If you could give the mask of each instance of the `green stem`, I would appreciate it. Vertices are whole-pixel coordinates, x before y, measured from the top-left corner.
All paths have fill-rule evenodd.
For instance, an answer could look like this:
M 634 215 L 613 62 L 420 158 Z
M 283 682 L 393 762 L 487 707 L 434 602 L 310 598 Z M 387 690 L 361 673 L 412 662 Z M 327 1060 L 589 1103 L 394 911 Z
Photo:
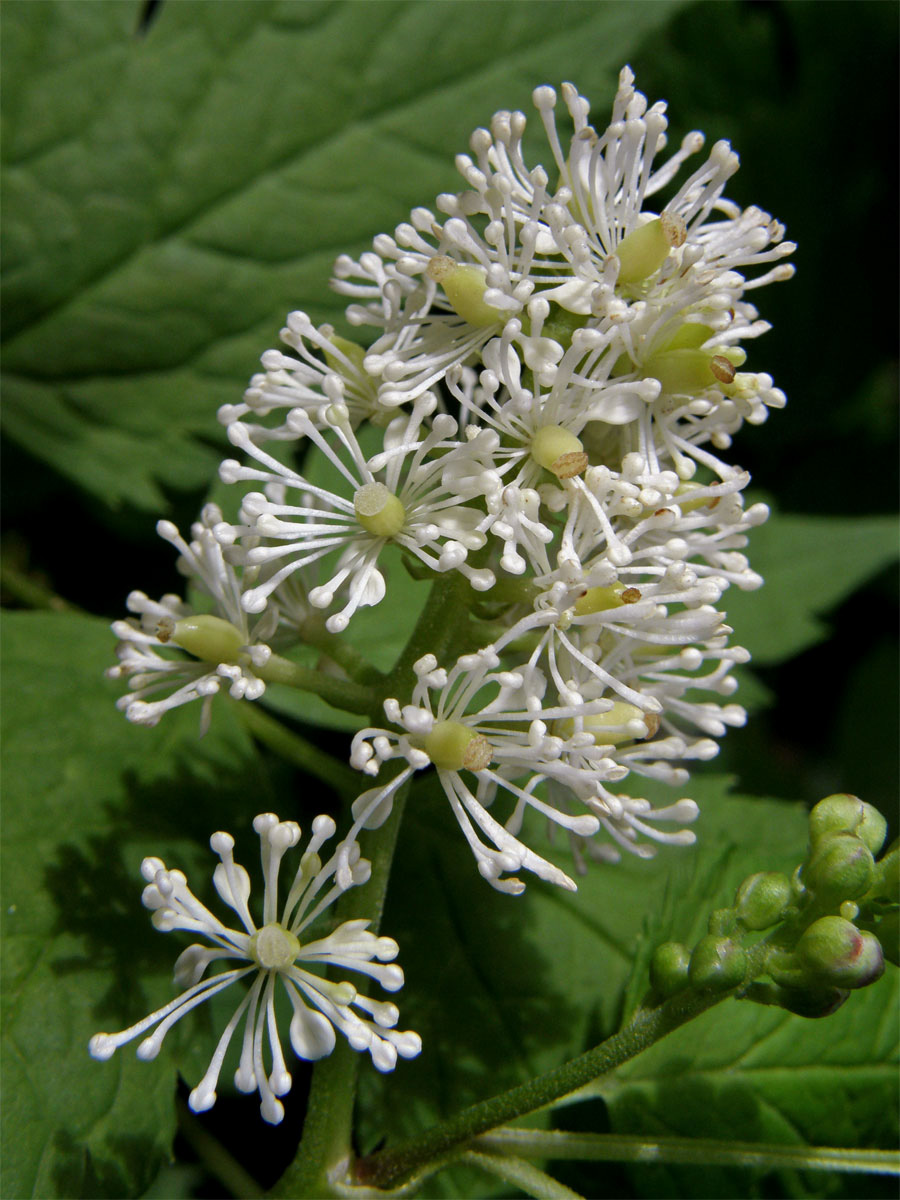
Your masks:
M 588 1052 L 543 1075 L 466 1109 L 422 1134 L 360 1161 L 357 1165 L 357 1176 L 361 1183 L 387 1188 L 400 1181 L 415 1168 L 484 1132 L 549 1104 L 621 1065 L 677 1028 L 698 1016 L 731 994 L 698 994 L 691 991 L 674 997 L 655 1009 L 639 1013 L 630 1025 Z
M 527 1161 L 504 1154 L 492 1154 L 470 1151 L 461 1156 L 460 1163 L 476 1167 L 516 1187 L 535 1200 L 584 1200 L 579 1194 L 559 1182 Z
M 286 727 L 258 704 L 243 702 L 235 702 L 235 709 L 241 722 L 254 738 L 302 770 L 314 776 L 344 796 L 355 797 L 362 789 L 361 777 L 344 763 L 319 749 L 310 742 Z
M 314 693 L 336 708 L 355 713 L 368 714 L 374 710 L 375 696 L 371 688 L 352 681 L 339 678 L 317 670 L 301 666 L 274 654 L 263 667 L 254 667 L 255 673 L 267 683 L 280 683 Z
M 602 1161 L 803 1169 L 896 1175 L 900 1174 L 900 1152 L 728 1141 L 709 1138 L 648 1137 L 633 1135 L 596 1134 L 511 1128 L 503 1128 L 480 1136 L 473 1145 L 495 1153 L 559 1160 Z
M 441 664 L 448 651 L 459 639 L 459 632 L 469 613 L 471 589 L 465 577 L 458 572 L 452 572 L 434 581 L 426 604 L 406 645 L 385 682 L 384 696 L 410 695 L 414 681 L 413 664 L 426 654 L 433 653 Z
M 316 1065 L 313 1075 L 302 1139 L 296 1158 L 269 1194 L 273 1197 L 311 1198 L 317 1200 L 342 1194 L 342 1185 L 349 1172 L 352 1153 L 352 1124 L 360 1056 L 341 1037 L 334 1052 Z M 394 851 L 405 805 L 407 788 L 401 788 L 395 799 L 391 816 L 375 835 L 364 835 L 363 852 L 371 861 L 372 871 L 368 883 L 345 894 L 338 905 L 338 919 L 367 918 L 374 933 L 379 930 Z
M 181 1098 L 175 1102 L 179 1132 L 185 1139 L 205 1169 L 237 1200 L 260 1200 L 264 1195 L 263 1190 L 252 1177 L 215 1137 L 201 1126 Z
M 372 664 L 351 644 L 347 640 L 329 632 L 320 618 L 310 617 L 301 625 L 300 632 L 303 641 L 319 650 L 342 668 L 351 679 L 358 683 L 365 685 L 377 684 L 384 678 L 383 673 Z

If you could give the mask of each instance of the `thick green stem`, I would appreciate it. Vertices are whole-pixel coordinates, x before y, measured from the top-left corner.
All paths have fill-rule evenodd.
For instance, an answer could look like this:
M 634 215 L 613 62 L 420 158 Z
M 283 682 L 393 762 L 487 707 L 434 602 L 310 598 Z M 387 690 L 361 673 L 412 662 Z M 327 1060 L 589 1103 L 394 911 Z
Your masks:
M 383 674 L 372 664 L 347 640 L 329 632 L 321 618 L 309 617 L 302 625 L 300 632 L 303 641 L 319 650 L 343 669 L 352 680 L 365 685 L 376 684 L 383 679 Z
M 549 1104 L 621 1065 L 675 1029 L 698 1016 L 722 1000 L 723 995 L 688 992 L 671 999 L 656 1009 L 640 1013 L 630 1025 L 588 1052 L 545 1074 L 464 1110 L 422 1134 L 360 1161 L 357 1165 L 357 1177 L 362 1183 L 384 1188 L 400 1182 L 411 1170 L 482 1133 Z
M 339 1038 L 335 1051 L 315 1066 L 302 1139 L 296 1158 L 270 1193 L 271 1197 L 313 1198 L 320 1200 L 341 1194 L 340 1185 L 349 1172 L 352 1153 L 352 1128 L 357 1078 L 360 1066 L 360 1054 L 352 1050 L 343 1038 Z M 362 851 L 371 860 L 372 870 L 369 882 L 361 888 L 349 891 L 341 899 L 337 911 L 338 919 L 367 918 L 373 932 L 377 932 L 381 921 L 393 855 L 405 805 L 406 789 L 402 787 L 395 799 L 391 818 L 373 835 L 363 835 Z
M 235 709 L 239 718 L 253 737 L 302 770 L 314 776 L 344 796 L 350 798 L 355 797 L 362 789 L 361 776 L 351 768 L 287 728 L 258 704 L 241 701 L 235 703 Z
M 449 649 L 458 643 L 461 627 L 468 617 L 471 598 L 471 588 L 464 576 L 457 572 L 451 572 L 446 576 L 435 579 L 426 604 L 408 641 L 384 685 L 384 696 L 409 696 L 414 683 L 413 664 L 428 652 L 434 654 L 442 665 Z
M 314 693 L 336 708 L 355 713 L 368 714 L 373 711 L 375 696 L 371 688 L 352 681 L 339 678 L 320 671 L 301 666 L 274 654 L 263 667 L 254 667 L 255 673 L 267 683 L 280 683 Z
M 633 1135 L 597 1134 L 511 1128 L 504 1128 L 480 1136 L 474 1143 L 475 1147 L 494 1153 L 548 1159 L 570 1159 L 582 1161 L 603 1161 L 800 1169 L 900 1175 L 900 1153 L 889 1151 L 726 1141 L 708 1138 L 648 1137 Z

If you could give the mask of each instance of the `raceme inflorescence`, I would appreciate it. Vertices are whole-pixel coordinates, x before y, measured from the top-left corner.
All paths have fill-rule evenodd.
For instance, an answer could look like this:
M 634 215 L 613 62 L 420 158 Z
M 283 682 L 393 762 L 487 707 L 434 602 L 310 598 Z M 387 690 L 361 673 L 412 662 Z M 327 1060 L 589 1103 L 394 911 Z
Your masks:
M 549 148 L 543 165 L 529 165 L 523 113 L 499 112 L 456 161 L 465 186 L 421 208 L 357 259 L 338 256 L 333 281 L 359 342 L 294 311 L 241 399 L 218 413 L 235 453 L 219 469 L 228 499 L 205 507 L 188 540 L 167 520 L 157 528 L 177 550 L 195 602 L 130 594 L 131 619 L 116 623 L 119 663 L 110 673 L 131 687 L 118 703 L 130 721 L 152 726 L 169 710 L 198 699 L 205 729 L 216 693 L 254 702 L 275 682 L 303 687 L 360 716 L 349 763 L 375 784 L 360 791 L 345 836 L 324 869 L 310 848 L 298 873 L 314 891 L 325 873 L 339 891 L 360 881 L 359 834 L 383 825 L 408 779 L 433 767 L 482 876 L 500 892 L 521 893 L 523 871 L 572 890 L 576 882 L 527 832 L 534 815 L 566 832 L 576 876 L 588 863 L 690 842 L 697 805 L 683 794 L 691 761 L 711 759 L 726 728 L 744 723 L 732 669 L 749 655 L 731 641 L 722 598 L 729 587 L 756 589 L 762 582 L 743 554 L 749 530 L 766 519 L 767 508 L 742 499 L 750 477 L 727 453 L 744 422 L 758 424 L 786 401 L 768 374 L 744 368 L 757 338 L 767 329 L 749 295 L 792 274 L 783 227 L 760 208 L 741 208 L 724 195 L 739 160 L 725 141 L 705 153 L 703 135 L 690 132 L 673 153 L 667 149 L 665 104 L 649 104 L 623 69 L 607 129 L 590 124 L 588 101 L 571 85 L 536 88 L 533 99 Z M 159 1020 L 147 1057 L 174 1019 L 233 977 L 252 983 L 191 1103 L 207 1108 L 228 1039 L 247 1012 L 238 1087 L 260 1090 L 265 1118 L 277 1120 L 286 1079 L 272 995 L 279 974 L 295 1007 L 290 1042 L 303 1058 L 328 1052 L 337 1027 L 385 1069 L 419 1048 L 414 1034 L 391 1034 L 397 1011 L 308 974 L 297 881 L 282 920 L 276 922 L 277 867 L 268 867 L 263 928 L 249 918 L 245 883 L 220 832 L 216 889 L 241 918 L 245 932 L 227 931 L 186 889 L 183 876 L 147 859 L 145 901 L 172 927 L 200 931 L 221 949 L 185 951 L 175 975 L 190 986 L 181 998 L 121 1035 L 97 1035 L 92 1051 L 101 1057 Z M 382 605 L 390 621 L 399 560 L 413 577 L 436 584 L 392 672 L 382 674 L 360 656 L 351 635 L 360 610 Z M 364 970 L 388 987 L 403 979 L 373 965 L 388 944 L 350 921 L 313 946 L 318 961 Z M 630 775 L 666 782 L 676 791 L 662 809 L 618 786 Z M 296 826 L 259 817 L 256 828 L 276 858 L 300 836 Z M 326 657 L 327 671 L 304 670 L 291 653 L 306 644 Z M 199 983 L 209 962 L 228 955 L 246 965 Z M 268 1030 L 272 1078 L 262 1068 L 263 1029 Z M 272 963 L 259 948 L 266 936 L 275 946 Z

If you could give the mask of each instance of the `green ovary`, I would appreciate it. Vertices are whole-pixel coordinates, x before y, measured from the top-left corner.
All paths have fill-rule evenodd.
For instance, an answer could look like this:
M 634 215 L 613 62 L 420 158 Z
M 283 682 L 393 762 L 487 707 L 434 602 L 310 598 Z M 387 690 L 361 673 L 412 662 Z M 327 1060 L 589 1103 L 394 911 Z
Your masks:
M 195 657 L 204 661 L 215 663 L 236 662 L 246 642 L 246 636 L 236 627 L 224 619 L 211 615 L 198 615 L 180 619 L 175 623 L 170 640 Z
M 490 745 L 485 738 L 460 722 L 452 721 L 440 721 L 435 723 L 430 732 L 425 736 L 422 748 L 434 765 L 440 769 L 457 771 L 462 769 L 477 770 L 484 768 L 490 763 L 491 755 Z
M 588 464 L 588 458 L 578 437 L 562 426 L 549 425 L 539 428 L 531 442 L 531 456 L 533 460 L 562 479 L 570 478 L 584 471 Z
M 297 937 L 277 923 L 272 923 L 260 929 L 251 936 L 248 949 L 249 954 L 264 970 L 282 970 L 294 963 L 300 953 L 301 945 Z
M 665 214 L 661 217 L 650 221 L 636 228 L 619 243 L 615 253 L 621 265 L 616 283 L 627 286 L 639 283 L 657 271 L 662 265 L 672 248 L 681 245 L 686 238 L 682 219 Z
M 395 536 L 402 529 L 406 519 L 405 509 L 401 501 L 383 483 L 373 482 L 364 485 L 354 494 L 354 511 L 361 526 L 368 532 L 376 536 L 389 538 Z
M 484 295 L 487 288 L 485 274 L 482 268 L 468 264 L 460 264 L 448 256 L 438 255 L 430 261 L 427 271 L 430 278 L 439 283 L 453 308 L 468 323 L 477 326 L 492 326 L 503 320 L 504 312 L 484 302 Z
M 585 716 L 582 720 L 583 730 L 593 736 L 595 744 L 616 746 L 629 742 L 653 736 L 659 727 L 659 718 L 654 714 L 646 713 L 635 705 L 622 701 L 616 701 L 610 710 L 603 713 Z M 571 737 L 575 730 L 574 720 L 570 718 L 559 721 L 555 730 L 558 736 L 566 738 Z M 622 728 L 632 721 L 642 721 L 647 733 L 630 733 Z M 607 732 L 612 728 L 616 732 Z
M 577 616 L 588 616 L 603 611 L 620 607 L 641 600 L 640 590 L 617 583 L 610 586 L 590 588 L 577 599 L 574 605 L 574 610 Z

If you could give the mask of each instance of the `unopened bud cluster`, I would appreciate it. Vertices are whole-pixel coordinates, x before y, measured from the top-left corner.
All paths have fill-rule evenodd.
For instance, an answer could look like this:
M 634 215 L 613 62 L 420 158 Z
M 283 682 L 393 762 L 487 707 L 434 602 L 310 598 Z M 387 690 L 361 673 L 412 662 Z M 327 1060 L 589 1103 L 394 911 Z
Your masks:
M 369 724 L 354 739 L 350 763 L 373 777 L 387 760 L 399 760 L 399 773 L 359 797 L 349 840 L 386 819 L 395 791 L 415 771 L 434 767 L 483 876 L 501 891 L 521 892 L 520 869 L 572 889 L 573 879 L 527 845 L 522 834 L 529 810 L 567 831 L 580 871 L 587 858 L 616 859 L 621 848 L 647 857 L 656 843 L 688 844 L 697 806 L 685 796 L 660 809 L 615 787 L 631 773 L 685 788 L 691 761 L 710 759 L 727 728 L 744 722 L 731 669 L 749 656 L 731 640 L 722 599 L 730 586 L 753 590 L 762 582 L 743 554 L 748 531 L 767 517 L 765 505 L 742 503 L 749 475 L 728 459 L 734 434 L 785 403 L 769 374 L 747 367 L 766 328 L 750 296 L 791 274 L 783 226 L 758 207 L 742 209 L 724 195 L 739 160 L 727 142 L 717 142 L 692 170 L 685 166 L 705 145 L 697 131 L 668 151 L 665 104 L 648 102 L 622 70 L 608 129 L 592 125 L 588 101 L 569 83 L 560 90 L 568 143 L 560 137 L 555 89 L 539 86 L 532 97 L 548 143 L 545 166 L 525 161 L 523 113 L 499 111 L 455 161 L 465 186 L 421 208 L 357 259 L 338 256 L 333 281 L 359 342 L 294 311 L 242 398 L 218 413 L 236 455 L 222 462 L 219 477 L 235 491 L 232 515 L 208 504 L 187 542 L 168 521 L 158 526 L 211 611 L 198 617 L 177 596 L 130 595 L 131 620 L 116 623 L 120 662 L 112 673 L 131 682 L 121 706 L 132 721 L 153 725 L 170 708 L 200 698 L 207 721 L 211 700 L 223 687 L 236 699 L 258 699 L 272 680 L 287 678 L 282 659 L 318 629 L 320 648 L 344 633 L 360 609 L 385 603 L 399 620 L 384 553 L 399 549 L 411 573 L 456 591 L 456 635 L 410 654 L 410 670 L 374 694 Z
M 738 997 L 778 1006 L 807 1017 L 827 1016 L 846 1000 L 850 991 L 872 984 L 883 975 L 885 958 L 897 964 L 897 917 L 900 900 L 897 843 L 876 861 L 886 836 L 886 820 L 877 810 L 854 796 L 839 794 L 824 798 L 809 814 L 810 846 L 805 860 L 791 878 L 777 872 L 760 872 L 749 877 L 739 886 L 732 907 L 712 913 L 708 932 L 692 950 L 672 941 L 657 947 L 650 965 L 651 984 L 657 1000 L 671 997 L 688 988 L 711 992 L 737 990 Z M 750 936 L 765 933 L 763 940 Z

